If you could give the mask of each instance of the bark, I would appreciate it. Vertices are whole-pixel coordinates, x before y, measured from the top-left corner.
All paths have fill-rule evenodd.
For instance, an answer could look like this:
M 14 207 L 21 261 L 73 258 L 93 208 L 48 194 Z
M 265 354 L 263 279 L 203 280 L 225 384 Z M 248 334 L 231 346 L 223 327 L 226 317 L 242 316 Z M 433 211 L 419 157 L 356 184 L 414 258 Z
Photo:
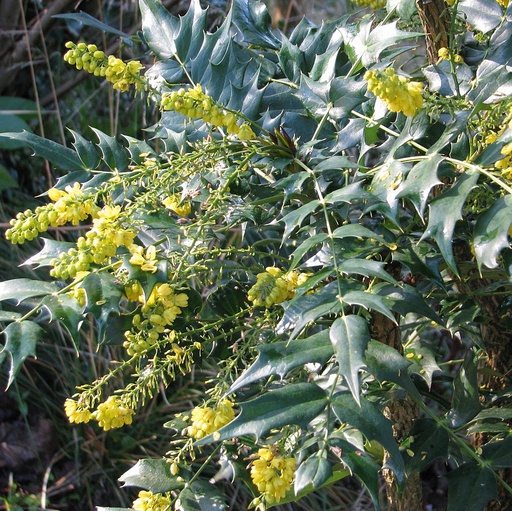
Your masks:
M 427 54 L 430 63 L 433 64 L 438 61 L 438 52 L 440 48 L 449 46 L 450 13 L 444 0 L 417 0 L 416 4 L 418 8 L 418 12 L 424 29 Z
M 395 475 L 391 470 L 385 469 L 384 474 L 388 504 L 388 511 L 420 511 L 422 507 L 422 487 L 419 473 L 411 474 L 401 488 Z M 407 436 L 414 422 L 419 416 L 418 406 L 408 397 L 402 400 L 396 400 L 389 404 L 384 411 L 384 415 L 393 422 L 393 433 L 398 442 Z M 372 324 L 372 332 L 375 339 L 392 347 L 402 353 L 403 349 L 401 340 L 400 327 L 388 318 L 380 314 L 375 314 Z M 386 451 L 384 461 L 389 460 L 389 455 Z

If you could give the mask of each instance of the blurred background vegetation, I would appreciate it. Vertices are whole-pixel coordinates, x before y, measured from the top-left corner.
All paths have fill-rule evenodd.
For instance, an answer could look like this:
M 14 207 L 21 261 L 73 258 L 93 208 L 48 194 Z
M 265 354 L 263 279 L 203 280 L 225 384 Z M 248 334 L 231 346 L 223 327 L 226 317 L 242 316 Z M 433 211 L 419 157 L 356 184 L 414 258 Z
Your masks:
M 6 367 L 0 368 L 0 510 L 10 511 L 47 509 L 73 511 L 94 510 L 96 505 L 129 507 L 137 492 L 121 490 L 116 479 L 140 458 L 159 457 L 169 443 L 169 436 L 162 425 L 175 412 L 191 408 L 195 395 L 211 374 L 196 374 L 193 383 L 175 382 L 172 389 L 164 389 L 136 419 L 131 427 L 106 433 L 89 425 L 70 426 L 61 410 L 64 399 L 75 393 L 75 386 L 104 374 L 110 364 L 118 358 L 116 345 L 97 350 L 92 327 L 85 325 L 79 357 L 65 332 L 56 326 L 38 347 L 38 357 L 27 361 L 12 387 L 5 393 Z M 27 130 L 66 145 L 72 140 L 69 128 L 93 139 L 92 126 L 112 136 L 121 134 L 144 139 L 144 129 L 155 122 L 158 114 L 151 105 L 114 91 L 107 83 L 85 72 L 78 72 L 62 60 L 65 42 L 71 40 L 95 43 L 109 54 L 139 59 L 147 66 L 151 64 L 139 35 L 140 20 L 136 0 L 0 0 L 0 132 Z M 0 280 L 24 277 L 43 278 L 46 270 L 19 265 L 41 248 L 37 241 L 21 246 L 8 244 L 3 235 L 10 219 L 19 211 L 37 206 L 58 177 L 46 162 L 13 140 L 0 137 Z M 275 27 L 287 33 L 304 15 L 316 23 L 341 16 L 348 8 L 346 0 L 267 0 Z M 340 486 L 312 495 L 302 503 L 280 506 L 282 510 L 372 510 L 371 501 L 355 482 L 348 480 Z M 209 8 L 211 31 L 222 22 L 230 6 L 226 0 L 200 2 Z M 252 497 L 234 485 L 225 489 L 231 497 L 231 509 L 245 510 Z M 185 14 L 190 0 L 164 0 L 164 4 L 174 15 Z M 71 239 L 79 234 L 78 228 L 59 228 L 48 233 L 57 239 Z M 116 30 L 105 33 L 95 26 L 93 18 Z

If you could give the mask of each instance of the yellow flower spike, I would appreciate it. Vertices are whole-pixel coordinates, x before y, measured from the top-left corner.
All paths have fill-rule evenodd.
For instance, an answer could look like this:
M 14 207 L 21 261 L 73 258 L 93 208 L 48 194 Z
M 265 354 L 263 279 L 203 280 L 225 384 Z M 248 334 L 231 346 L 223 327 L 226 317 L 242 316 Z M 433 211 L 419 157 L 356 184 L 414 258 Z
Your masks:
M 174 194 L 169 197 L 163 200 L 162 202 L 164 206 L 174 212 L 180 216 L 184 217 L 189 215 L 192 209 L 191 203 L 188 200 L 182 201 L 179 194 Z
M 260 448 L 258 451 L 258 459 L 253 462 L 251 468 L 251 479 L 260 492 L 266 503 L 271 504 L 280 502 L 291 488 L 295 475 L 296 462 L 295 458 L 285 458 L 280 455 L 269 448 Z
M 133 503 L 132 508 L 136 511 L 166 511 L 170 509 L 171 503 L 170 499 L 166 496 L 162 494 L 155 494 L 149 491 L 143 490 L 139 492 L 138 497 Z
M 77 401 L 70 398 L 65 400 L 64 407 L 65 413 L 70 423 L 87 423 L 93 418 L 92 414 L 88 409 L 80 407 Z
M 128 425 L 132 423 L 134 411 L 124 405 L 120 398 L 111 395 L 106 401 L 98 406 L 97 410 L 92 413 L 92 417 L 98 422 L 100 427 L 107 431 L 111 429 L 120 428 L 125 425 Z
M 368 83 L 368 90 L 381 99 L 391 112 L 402 112 L 407 116 L 414 116 L 423 105 L 423 99 L 422 95 L 423 85 L 419 82 L 411 82 L 408 78 L 396 74 L 394 68 L 387 68 L 383 71 L 372 70 L 365 73 L 364 78 Z
M 192 410 L 191 415 L 192 424 L 187 429 L 187 435 L 198 440 L 216 431 L 230 422 L 234 419 L 233 403 L 229 399 L 224 399 L 219 402 L 215 408 L 207 406 L 197 407 Z

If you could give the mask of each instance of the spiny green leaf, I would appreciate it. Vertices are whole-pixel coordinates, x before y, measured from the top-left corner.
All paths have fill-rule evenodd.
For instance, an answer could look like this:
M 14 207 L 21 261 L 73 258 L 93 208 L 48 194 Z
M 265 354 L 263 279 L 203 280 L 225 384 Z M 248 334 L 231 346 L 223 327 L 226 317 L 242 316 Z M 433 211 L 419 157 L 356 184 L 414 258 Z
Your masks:
M 221 490 L 209 482 L 205 481 L 197 480 L 190 484 L 190 486 L 183 489 L 180 493 L 175 506 L 176 511 L 222 511 L 226 509 L 225 495 Z
M 0 363 L 8 358 L 10 363 L 8 374 L 7 389 L 12 384 L 23 363 L 27 357 L 35 357 L 37 343 L 44 334 L 44 330 L 38 325 L 31 321 L 24 320 L 11 323 L 4 329 L 5 344 L 0 352 Z
M 386 303 L 390 309 L 404 317 L 409 313 L 415 313 L 430 319 L 442 325 L 443 321 L 439 316 L 427 303 L 421 294 L 413 287 L 408 285 L 398 286 L 394 286 L 387 284 L 374 286 L 374 292 L 386 298 Z
M 512 195 L 507 195 L 500 198 L 486 211 L 479 216 L 476 223 L 474 231 L 474 243 L 473 245 L 479 268 L 481 268 L 483 264 L 489 268 L 496 268 L 498 264 L 497 258 L 502 250 L 510 245 L 509 240 L 509 234 L 510 220 L 512 217 Z
M 368 372 L 374 376 L 380 382 L 389 381 L 399 385 L 411 395 L 419 398 L 420 394 L 412 381 L 408 372 L 411 362 L 403 357 L 397 350 L 380 342 L 376 341 L 370 340 L 368 344 L 365 358 Z
M 294 491 L 296 495 L 309 487 L 315 489 L 321 487 L 331 476 L 333 472 L 332 469 L 331 464 L 325 457 L 315 454 L 301 463 L 295 474 Z
M 43 249 L 22 263 L 22 265 L 33 265 L 37 268 L 44 266 L 49 266 L 52 260 L 58 258 L 61 253 L 66 252 L 71 248 L 76 247 L 76 243 L 58 241 L 47 238 L 42 238 L 43 244 Z
M 77 300 L 65 294 L 59 295 L 49 295 L 43 298 L 41 304 L 50 312 L 50 321 L 54 321 L 58 320 L 66 329 L 70 335 L 75 347 L 78 353 L 80 338 L 79 331 L 85 316 L 83 313 L 83 307 L 79 304 Z
M 380 55 L 386 49 L 400 41 L 404 40 L 416 38 L 424 34 L 413 32 L 404 32 L 397 28 L 397 21 L 386 24 L 381 24 L 374 28 L 371 21 L 361 23 L 359 34 L 350 42 L 357 56 L 361 59 L 363 66 L 367 67 L 371 64 L 377 62 Z
M 94 143 L 86 139 L 79 133 L 68 128 L 74 138 L 73 146 L 83 164 L 85 168 L 93 170 L 97 168 L 101 160 L 101 157 Z
M 468 502 L 471 506 L 471 511 L 483 511 L 487 503 L 497 497 L 497 482 L 493 471 L 487 467 L 471 463 L 467 463 L 447 474 L 448 482 L 448 500 L 447 511 L 468 511 Z
M 472 419 L 481 411 L 481 406 L 479 396 L 479 389 L 477 373 L 477 358 L 472 351 L 468 353 L 455 378 L 453 384 L 454 393 L 453 394 L 452 407 L 448 415 L 448 419 L 452 428 L 458 428 Z
M 385 263 L 382 262 L 364 259 L 353 258 L 343 260 L 337 265 L 340 272 L 348 274 L 356 274 L 368 277 L 377 277 L 394 285 L 397 281 L 384 269 Z
M 468 196 L 477 182 L 479 175 L 477 171 L 468 169 L 465 173 L 459 176 L 455 184 L 448 190 L 442 193 L 440 197 L 432 201 L 429 206 L 429 220 L 427 228 L 423 234 L 421 239 L 425 239 L 431 237 L 435 239 L 446 262 L 454 273 L 458 274 L 452 248 L 453 235 L 456 222 L 462 218 L 462 208 Z
M 170 472 L 170 464 L 162 459 L 144 459 L 138 461 L 135 465 L 122 475 L 118 480 L 125 486 L 135 486 L 154 493 L 160 493 L 175 490 L 183 487 L 183 481 L 178 481 L 178 476 L 173 476 Z
M 283 378 L 290 370 L 308 363 L 316 363 L 323 364 L 333 355 L 333 349 L 329 337 L 329 330 L 324 330 L 305 339 L 296 339 L 292 341 L 281 341 L 270 344 L 262 345 L 257 347 L 259 354 L 256 360 L 231 386 L 229 392 L 234 392 L 242 387 L 260 379 L 275 374 Z
M 367 310 L 373 310 L 382 314 L 394 322 L 396 322 L 396 319 L 386 303 L 386 298 L 373 293 L 365 291 L 357 291 L 350 291 L 341 296 L 341 302 L 346 303 L 352 306 L 360 306 Z
M 512 468 L 512 436 L 507 436 L 505 439 L 489 442 L 482 447 L 482 457 L 489 466 L 495 469 Z
M 9 300 L 15 300 L 19 303 L 28 298 L 46 295 L 54 293 L 59 290 L 58 286 L 52 282 L 39 281 L 26 278 L 19 278 L 0 282 L 0 301 Z
M 320 204 L 320 200 L 314 200 L 309 202 L 284 216 L 281 220 L 285 225 L 283 236 L 283 242 L 288 238 L 295 228 L 300 228 L 305 219 L 313 213 L 317 209 Z
M 280 41 L 273 33 L 271 27 L 271 20 L 266 7 L 261 1 L 237 0 L 233 1 L 233 20 L 245 42 L 251 44 L 265 48 L 276 50 L 280 47 Z
M 99 139 L 98 147 L 100 148 L 103 160 L 112 171 L 116 170 L 120 172 L 126 171 L 130 162 L 129 155 L 127 149 L 119 142 L 115 138 L 110 136 L 95 128 L 91 128 Z
M 392 424 L 378 409 L 372 402 L 368 401 L 365 397 L 361 396 L 359 405 L 354 399 L 352 395 L 348 393 L 336 395 L 332 402 L 332 409 L 339 420 L 352 426 L 357 429 L 370 440 L 376 440 L 389 452 L 391 457 L 389 463 L 390 468 L 395 472 L 399 480 L 403 478 L 404 463 L 400 452 L 392 431 Z
M 410 199 L 420 216 L 423 216 L 424 211 L 431 189 L 442 182 L 437 178 L 437 170 L 440 164 L 443 160 L 442 156 L 438 154 L 434 154 L 416 164 L 409 172 L 397 197 Z
M 283 317 L 276 328 L 276 333 L 283 333 L 292 330 L 288 338 L 293 339 L 298 336 L 303 329 L 308 323 L 313 322 L 323 315 L 338 313 L 341 309 L 341 304 L 337 298 L 338 290 L 337 283 L 333 282 L 325 286 L 315 293 L 296 297 L 290 301 L 283 304 L 285 310 Z
M 413 428 L 409 434 L 414 438 L 407 451 L 408 455 L 404 457 L 406 468 L 406 472 L 410 474 L 420 471 L 429 464 L 438 458 L 447 459 L 448 455 L 449 439 L 447 431 L 432 420 L 428 419 L 419 419 L 414 423 Z
M 457 11 L 464 14 L 466 22 L 475 29 L 484 33 L 486 33 L 494 29 L 502 22 L 503 14 L 502 9 L 498 2 L 490 2 L 486 0 L 463 0 L 457 4 Z
M 48 160 L 57 167 L 63 170 L 72 171 L 86 168 L 75 151 L 53 141 L 25 131 L 20 133 L 12 132 L 0 133 L 0 137 L 4 137 L 22 142 L 33 150 L 35 155 Z
M 416 338 L 409 342 L 407 346 L 406 353 L 415 356 L 409 360 L 413 362 L 409 368 L 409 374 L 416 374 L 420 377 L 425 380 L 429 388 L 431 387 L 434 373 L 442 370 L 437 363 L 433 350 L 429 343 L 422 343 L 420 339 Z
M 216 432 L 196 442 L 200 445 L 247 435 L 254 435 L 257 440 L 266 435 L 270 430 L 292 424 L 304 427 L 322 412 L 327 403 L 327 396 L 324 390 L 313 383 L 301 383 L 293 384 L 289 383 L 283 387 L 266 393 L 256 398 L 241 404 L 242 411 L 233 421 Z
M 368 327 L 366 322 L 362 317 L 353 315 L 347 315 L 335 320 L 331 326 L 330 331 L 330 339 L 333 345 L 338 365 L 338 371 L 340 375 L 344 377 L 355 401 L 360 404 L 360 396 L 359 371 L 367 366 L 364 360 L 364 353 L 370 338 Z
M 1 310 L 0 311 L 0 321 L 3 322 L 10 322 L 15 321 L 21 318 L 22 314 L 20 313 Z

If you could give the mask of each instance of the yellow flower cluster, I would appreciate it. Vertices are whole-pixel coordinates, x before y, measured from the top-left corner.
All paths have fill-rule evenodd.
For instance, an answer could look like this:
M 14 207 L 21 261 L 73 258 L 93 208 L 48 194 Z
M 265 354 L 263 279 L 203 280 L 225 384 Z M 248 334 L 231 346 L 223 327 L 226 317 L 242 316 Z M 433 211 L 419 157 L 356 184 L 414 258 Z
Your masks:
M 216 104 L 212 98 L 203 92 L 200 84 L 196 84 L 195 87 L 187 89 L 181 88 L 179 90 L 164 94 L 161 103 L 161 107 L 164 111 L 172 110 L 194 119 L 201 119 L 217 127 L 224 127 L 229 134 L 237 135 L 239 139 L 244 140 L 254 139 L 255 135 L 248 123 L 244 122 L 239 127 L 237 116 Z
M 251 470 L 251 476 L 252 480 L 268 504 L 279 503 L 285 496 L 287 492 L 291 487 L 295 476 L 296 462 L 296 458 L 285 458 L 268 448 L 260 448 L 258 451 L 259 458 L 252 463 Z
M 275 304 L 278 304 L 294 296 L 296 288 L 305 283 L 309 277 L 309 274 L 292 271 L 284 274 L 281 269 L 274 267 L 267 267 L 266 271 L 257 275 L 257 281 L 251 288 L 248 293 L 248 299 L 256 306 L 268 308 Z
M 95 203 L 93 194 L 82 189 L 80 183 L 76 183 L 72 186 L 68 186 L 63 190 L 53 188 L 48 191 L 48 195 L 53 202 L 43 206 L 37 207 L 34 211 L 28 210 L 18 213 L 15 219 L 9 221 L 12 227 L 6 231 L 6 238 L 14 244 L 22 244 L 26 240 L 30 241 L 39 235 L 39 233 L 44 232 L 50 227 L 58 227 L 70 222 L 75 225 L 91 216 L 95 216 L 100 208 Z
M 460 55 L 456 53 L 451 54 L 449 49 L 445 47 L 438 49 L 438 56 L 440 61 L 443 60 L 451 60 L 453 56 L 453 61 L 456 63 L 463 63 L 464 61 L 461 55 Z
M 152 348 L 159 339 L 162 333 L 167 335 L 167 339 L 171 344 L 174 339 L 174 332 L 169 329 L 183 309 L 188 306 L 188 296 L 184 293 L 180 293 L 176 294 L 171 286 L 166 283 L 157 283 L 153 289 L 149 297 L 141 308 L 141 314 L 136 314 L 132 321 L 132 329 L 125 332 L 125 336 L 126 340 L 123 344 L 130 356 L 137 354 L 141 354 Z M 143 300 L 142 288 L 132 282 L 130 285 L 130 297 L 135 301 L 139 301 Z
M 502 147 L 501 152 L 505 157 L 495 163 L 495 167 L 501 170 L 504 177 L 508 179 L 512 179 L 512 141 Z
M 500 5 L 505 8 L 507 8 L 509 4 L 509 0 L 497 0 Z
M 64 407 L 65 413 L 70 423 L 88 423 L 92 418 L 92 414 L 89 409 L 81 407 L 78 402 L 69 398 L 65 400 Z
M 187 429 L 187 433 L 189 436 L 198 440 L 216 431 L 230 422 L 234 419 L 233 403 L 227 399 L 224 399 L 214 408 L 208 406 L 196 407 L 192 410 L 191 417 L 192 423 Z
M 133 503 L 132 509 L 139 511 L 166 511 L 171 509 L 171 503 L 170 499 L 166 496 L 161 494 L 153 494 L 152 492 L 143 490 L 139 492 L 138 497 Z
M 81 43 L 76 44 L 70 41 L 65 45 L 68 50 L 63 57 L 65 61 L 74 66 L 80 70 L 82 69 L 96 76 L 104 77 L 113 84 L 114 89 L 125 92 L 130 88 L 130 85 L 134 85 L 137 91 L 141 90 L 145 87 L 146 81 L 140 74 L 143 67 L 139 61 L 131 61 L 127 63 L 120 59 L 112 55 L 106 56 L 104 52 L 98 49 L 96 45 Z
M 363 7 L 368 7 L 374 10 L 380 9 L 386 7 L 386 0 L 352 0 L 353 3 L 358 6 Z
M 96 216 L 93 220 L 93 226 L 84 237 L 80 237 L 76 243 L 76 248 L 72 248 L 66 252 L 62 253 L 55 259 L 50 262 L 53 267 L 49 274 L 56 278 L 73 278 L 80 272 L 89 270 L 91 264 L 102 264 L 110 258 L 116 255 L 117 249 L 122 246 L 126 246 L 131 250 L 135 250 L 133 241 L 137 233 L 132 229 L 123 228 L 123 222 L 124 218 L 121 214 L 121 206 L 114 207 L 107 205 L 100 210 L 95 212 Z
M 106 401 L 100 404 L 92 414 L 92 418 L 96 420 L 102 428 L 106 431 L 111 429 L 120 428 L 126 424 L 128 425 L 132 423 L 134 411 L 125 405 L 121 400 L 121 399 L 115 396 L 110 396 Z
M 162 201 L 163 205 L 167 208 L 174 212 L 178 215 L 184 217 L 188 216 L 190 214 L 192 207 L 190 201 L 187 200 L 183 201 L 179 194 L 173 194 Z
M 123 403 L 121 399 L 115 396 L 111 396 L 105 402 L 100 404 L 96 410 L 92 412 L 86 407 L 82 406 L 76 401 L 69 398 L 65 400 L 64 409 L 66 415 L 70 423 L 86 423 L 92 420 L 96 420 L 105 431 L 116 428 L 120 428 L 126 424 L 132 424 L 133 411 Z
M 408 116 L 414 116 L 418 110 L 423 106 L 423 99 L 422 94 L 423 86 L 421 82 L 412 82 L 404 76 L 396 74 L 394 69 L 390 67 L 382 71 L 378 70 L 370 70 L 365 73 L 364 78 L 368 83 L 368 90 L 384 101 L 391 112 L 402 112 Z
M 141 270 L 150 273 L 155 273 L 157 270 L 157 260 L 156 256 L 157 254 L 155 246 L 150 246 L 145 249 L 144 247 L 133 244 L 129 248 L 132 255 L 129 261 L 132 265 L 140 266 Z

